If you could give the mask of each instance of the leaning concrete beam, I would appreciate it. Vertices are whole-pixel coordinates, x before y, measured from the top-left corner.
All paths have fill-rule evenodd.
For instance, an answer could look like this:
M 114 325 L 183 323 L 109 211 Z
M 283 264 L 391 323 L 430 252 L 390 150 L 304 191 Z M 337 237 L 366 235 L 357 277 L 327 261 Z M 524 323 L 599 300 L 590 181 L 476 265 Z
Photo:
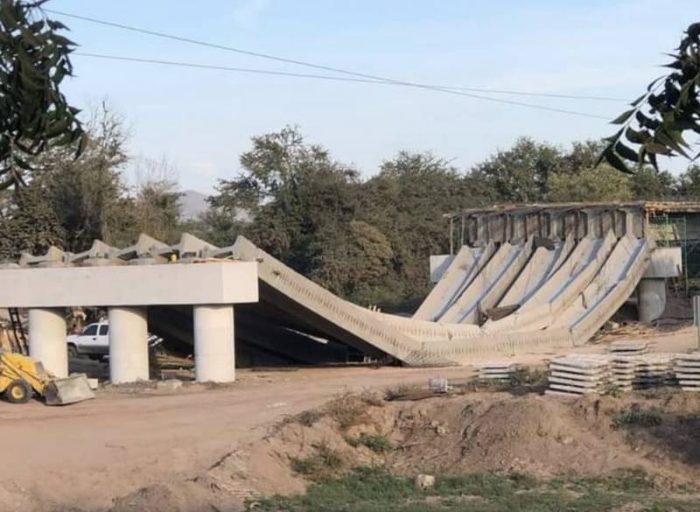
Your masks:
M 240 235 L 233 247 L 221 249 L 221 253 L 228 253 L 236 258 L 248 261 L 257 261 L 260 280 L 309 312 L 308 321 L 317 315 L 334 325 L 349 339 L 359 339 L 403 362 L 410 356 L 420 350 L 420 343 L 414 339 L 389 327 L 373 315 L 342 299 L 297 273 L 260 249 Z M 441 358 L 433 359 L 425 357 L 419 364 L 450 364 L 450 360 Z
M 648 265 L 653 248 L 653 243 L 646 239 L 642 239 L 631 243 L 630 257 L 625 263 L 623 269 L 617 276 L 614 282 L 607 282 L 607 289 L 603 289 L 599 296 L 587 311 L 571 328 L 572 338 L 576 344 L 583 344 L 600 329 L 603 325 L 622 305 L 633 292 L 643 275 Z
M 446 323 L 458 323 L 477 324 L 479 319 L 478 312 L 480 304 L 494 289 L 502 294 L 515 277 L 528 259 L 532 249 L 532 242 L 528 242 L 521 244 L 504 243 L 481 270 L 471 283 L 449 309 L 441 316 L 439 320 Z M 489 304 L 484 307 L 490 307 L 494 304 Z M 495 302 L 496 297 L 489 302 Z
M 495 251 L 495 244 L 489 243 L 484 247 L 474 248 L 464 245 L 457 254 L 443 275 L 414 314 L 413 318 L 417 320 L 434 320 L 442 315 L 454 302 L 472 281 L 479 271 L 489 260 Z

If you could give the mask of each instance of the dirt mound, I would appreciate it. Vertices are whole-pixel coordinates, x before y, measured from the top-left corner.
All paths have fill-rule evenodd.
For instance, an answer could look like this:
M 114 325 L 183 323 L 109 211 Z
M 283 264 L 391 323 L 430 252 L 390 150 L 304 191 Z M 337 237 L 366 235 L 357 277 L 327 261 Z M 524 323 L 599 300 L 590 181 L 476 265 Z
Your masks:
M 595 405 L 585 402 L 574 405 L 548 397 L 537 396 L 515 397 L 500 395 L 499 399 L 454 399 L 439 405 L 417 406 L 402 413 L 396 427 L 402 436 L 401 444 L 407 447 L 392 463 L 395 467 L 404 471 L 411 471 L 421 467 L 425 471 L 457 473 L 483 471 L 515 471 L 543 475 L 550 475 L 569 470 L 584 474 L 595 474 L 642 463 L 625 443 L 623 435 L 611 429 L 609 417 L 600 418 L 600 414 L 589 414 Z
M 518 397 L 505 393 L 475 393 L 410 402 L 384 402 L 370 396 L 342 396 L 319 409 L 288 418 L 274 427 L 264 439 L 240 448 L 221 459 L 207 474 L 185 483 L 144 489 L 117 502 L 112 512 L 161 510 L 165 504 L 169 510 L 236 510 L 247 496 L 297 493 L 303 491 L 310 480 L 340 475 L 354 467 L 379 465 L 394 471 L 411 475 L 423 472 L 450 474 L 481 472 L 516 472 L 547 477 L 571 472 L 585 476 L 599 476 L 624 468 L 641 468 L 660 482 L 675 485 L 691 483 L 700 476 L 700 398 L 675 392 L 670 394 L 632 395 L 620 398 L 592 397 L 570 400 L 532 394 Z

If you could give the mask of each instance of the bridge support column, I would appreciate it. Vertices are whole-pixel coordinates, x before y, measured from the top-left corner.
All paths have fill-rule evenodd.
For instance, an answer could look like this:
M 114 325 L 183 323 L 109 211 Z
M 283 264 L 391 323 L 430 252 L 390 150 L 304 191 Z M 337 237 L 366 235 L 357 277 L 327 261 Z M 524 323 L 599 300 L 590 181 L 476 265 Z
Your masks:
M 197 382 L 231 382 L 235 380 L 234 310 L 232 305 L 202 305 L 193 307 L 194 319 L 194 341 L 195 375 Z
M 67 345 L 66 341 L 67 327 L 63 309 L 56 308 L 48 309 L 29 309 L 29 350 L 30 356 L 41 362 L 46 370 L 58 377 L 67 377 L 68 373 Z
M 146 307 L 111 307 L 108 312 L 109 322 L 110 381 L 114 384 L 135 382 L 141 380 L 149 380 L 149 363 L 147 317 Z
M 644 322 L 651 322 L 661 317 L 666 305 L 666 282 L 664 278 L 642 278 L 638 285 L 638 311 L 639 321 Z

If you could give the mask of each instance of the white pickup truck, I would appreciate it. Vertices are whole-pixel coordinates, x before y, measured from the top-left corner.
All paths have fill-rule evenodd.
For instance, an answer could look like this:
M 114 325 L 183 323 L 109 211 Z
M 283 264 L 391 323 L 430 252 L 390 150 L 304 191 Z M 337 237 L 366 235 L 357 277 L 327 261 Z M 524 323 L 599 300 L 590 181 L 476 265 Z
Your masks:
M 67 337 L 68 352 L 70 357 L 78 357 L 85 356 L 96 359 L 100 359 L 109 354 L 109 326 L 108 322 L 104 321 L 86 325 L 81 333 L 69 335 Z M 162 343 L 162 338 L 149 333 L 148 338 L 149 347 L 152 348 Z

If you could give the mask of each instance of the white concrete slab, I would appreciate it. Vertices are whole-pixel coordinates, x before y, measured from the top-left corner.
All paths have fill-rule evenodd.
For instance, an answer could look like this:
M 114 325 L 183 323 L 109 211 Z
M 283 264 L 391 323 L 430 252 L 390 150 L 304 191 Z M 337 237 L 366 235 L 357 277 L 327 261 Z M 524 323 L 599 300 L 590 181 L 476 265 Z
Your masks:
M 223 304 L 258 302 L 258 275 L 256 262 L 227 261 L 185 264 L 82 267 L 25 268 L 0 270 L 0 307 L 32 308 L 82 306 L 125 306 Z

